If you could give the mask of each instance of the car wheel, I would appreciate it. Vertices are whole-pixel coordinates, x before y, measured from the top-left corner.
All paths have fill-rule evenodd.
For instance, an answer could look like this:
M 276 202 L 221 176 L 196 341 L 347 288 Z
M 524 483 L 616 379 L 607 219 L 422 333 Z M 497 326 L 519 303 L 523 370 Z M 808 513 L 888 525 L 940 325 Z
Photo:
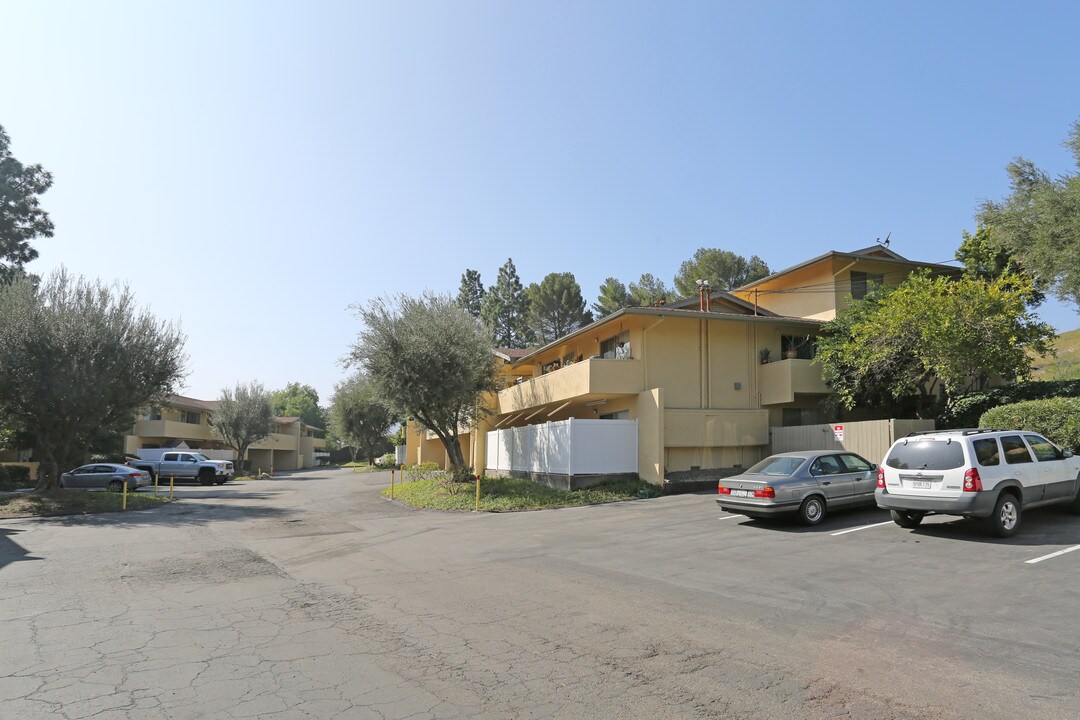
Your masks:
M 798 518 L 802 524 L 810 526 L 816 525 L 823 521 L 826 515 L 827 510 L 824 498 L 818 495 L 812 495 L 804 500 L 800 506 L 798 512 Z
M 123 491 L 124 483 L 119 480 L 113 480 L 108 483 L 107 489 L 111 492 L 120 493 Z
M 1076 514 L 1080 514 L 1080 492 L 1079 490 L 1076 496 L 1073 501 L 1069 504 L 1069 508 L 1072 513 Z
M 925 513 L 917 511 L 895 510 L 890 511 L 892 521 L 902 528 L 911 529 L 917 528 L 925 517 Z
M 216 480 L 214 481 L 216 485 L 222 485 L 227 481 L 223 479 L 219 480 Z
M 198 478 L 200 485 L 205 486 L 209 486 L 213 484 L 214 480 L 214 476 L 210 473 L 200 473 Z
M 987 520 L 990 532 L 997 537 L 1009 537 L 1015 534 L 1020 527 L 1022 514 L 1020 502 L 1013 493 L 1002 493 L 997 500 L 993 513 Z

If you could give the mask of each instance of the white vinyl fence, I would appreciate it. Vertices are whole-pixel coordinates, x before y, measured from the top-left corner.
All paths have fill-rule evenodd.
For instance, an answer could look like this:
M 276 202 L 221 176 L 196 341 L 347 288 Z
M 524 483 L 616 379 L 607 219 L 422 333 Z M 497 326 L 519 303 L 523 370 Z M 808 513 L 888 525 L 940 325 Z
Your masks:
M 638 429 L 636 420 L 611 420 L 569 419 L 567 420 L 492 431 L 487 433 L 486 468 L 490 470 L 530 472 L 557 475 L 574 475 L 636 473 L 638 468 L 637 449 Z

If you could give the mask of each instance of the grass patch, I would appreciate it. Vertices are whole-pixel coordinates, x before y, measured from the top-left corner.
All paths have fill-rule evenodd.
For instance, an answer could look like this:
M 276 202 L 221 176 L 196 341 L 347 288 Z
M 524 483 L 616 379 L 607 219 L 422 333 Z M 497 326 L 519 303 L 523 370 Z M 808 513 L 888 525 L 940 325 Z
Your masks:
M 35 484 L 35 482 L 31 480 L 12 480 L 4 479 L 0 481 L 0 492 L 11 492 L 22 489 L 33 488 Z
M 396 466 L 392 467 L 387 467 L 375 465 L 369 465 L 365 462 L 358 462 L 356 463 L 347 463 L 341 466 L 351 468 L 352 468 L 353 472 L 366 473 L 388 471 L 392 469 L 397 469 Z
M 642 480 L 625 480 L 602 484 L 595 487 L 571 491 L 557 490 L 526 479 L 512 478 L 482 478 L 481 484 L 480 510 L 491 512 L 500 512 L 570 507 L 636 499 L 656 494 L 655 487 Z M 457 492 L 451 493 L 451 488 L 436 478 L 404 483 L 395 487 L 394 499 L 410 507 L 454 511 L 472 511 L 475 505 L 475 485 L 462 482 L 453 488 Z M 390 488 L 385 488 L 381 493 L 389 498 Z
M 122 494 L 108 492 L 92 492 L 84 490 L 57 490 L 44 495 L 25 494 L 0 497 L 0 518 L 65 515 L 121 511 Z M 140 493 L 128 493 L 127 510 L 136 510 L 157 507 L 167 501 L 167 496 L 155 499 L 152 494 Z

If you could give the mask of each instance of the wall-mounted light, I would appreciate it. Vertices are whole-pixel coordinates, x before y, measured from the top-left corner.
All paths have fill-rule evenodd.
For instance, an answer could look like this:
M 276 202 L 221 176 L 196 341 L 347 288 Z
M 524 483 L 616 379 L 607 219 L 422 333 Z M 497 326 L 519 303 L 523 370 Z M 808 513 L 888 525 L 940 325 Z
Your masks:
M 737 390 L 741 390 L 742 384 L 739 382 L 735 382 L 734 385 L 734 389 Z

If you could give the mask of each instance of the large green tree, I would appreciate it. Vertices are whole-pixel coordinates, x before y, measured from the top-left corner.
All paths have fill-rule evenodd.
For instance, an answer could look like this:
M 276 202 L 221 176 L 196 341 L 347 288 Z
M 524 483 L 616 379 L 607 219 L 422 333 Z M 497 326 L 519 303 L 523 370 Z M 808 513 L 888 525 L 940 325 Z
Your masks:
M 848 409 L 888 397 L 897 400 L 913 396 L 920 397 L 919 412 L 926 410 L 932 384 L 940 381 L 948 401 L 967 390 L 978 388 L 994 377 L 1012 379 L 1030 376 L 1032 353 L 1040 355 L 1049 351 L 1054 331 L 1030 310 L 1028 303 L 1034 288 L 1029 277 L 1009 273 L 990 280 L 969 275 L 954 280 L 920 271 L 895 288 L 874 292 L 866 300 L 852 302 L 825 326 L 817 342 L 817 360 L 840 405 Z
M 539 284 L 530 285 L 527 293 L 530 301 L 530 327 L 534 338 L 541 344 L 552 342 L 593 321 L 592 314 L 586 309 L 580 286 L 571 272 L 549 273 Z
M 89 448 L 104 430 L 129 425 L 138 407 L 163 402 L 184 374 L 184 336 L 173 323 L 163 323 L 146 309 L 140 309 L 129 290 L 75 277 L 60 269 L 38 284 L 29 277 L 16 278 L 0 288 L 0 416 L 36 439 L 36 452 L 43 464 L 36 491 L 55 490 L 60 471 L 84 462 Z
M 980 208 L 976 218 L 981 225 L 992 229 L 991 241 L 1012 255 L 1025 270 L 1035 275 L 1064 300 L 1080 305 L 1080 173 L 1064 174 L 1054 178 L 1023 157 L 1018 157 L 1006 167 L 1012 191 L 1001 201 L 985 201 Z M 1076 165 L 1080 170 L 1080 120 L 1073 124 L 1064 145 L 1074 157 Z
M 37 257 L 38 253 L 29 243 L 39 237 L 53 237 L 54 226 L 46 211 L 41 208 L 38 196 L 46 192 L 53 183 L 52 175 L 39 165 L 24 165 L 11 154 L 9 134 L 0 125 L 0 283 L 8 282 L 25 273 L 23 266 Z
M 319 405 L 319 394 L 312 386 L 296 382 L 291 382 L 284 388 L 273 392 L 270 397 L 272 409 L 275 415 L 281 416 L 300 417 L 303 422 L 312 426 L 325 429 L 326 419 Z
M 669 292 L 662 280 L 649 273 L 643 273 L 636 283 L 632 282 L 628 286 L 633 305 L 644 307 L 667 301 Z
M 351 349 L 350 360 L 365 371 L 376 396 L 400 418 L 413 418 L 423 427 L 435 433 L 445 447 L 458 478 L 469 473 L 457 434 L 466 430 L 486 411 L 483 405 L 484 394 L 498 389 L 492 343 L 475 321 L 452 297 L 428 293 L 420 297 L 377 298 L 364 305 L 354 306 L 364 326 Z
M 697 280 L 707 280 L 713 290 L 729 290 L 769 275 L 770 271 L 765 262 L 755 255 L 748 259 L 731 251 L 714 248 L 699 248 L 690 259 L 682 263 L 674 280 L 675 291 L 682 297 L 692 297 L 697 295 Z
M 508 259 L 504 265 L 500 267 L 496 283 L 489 288 L 483 299 L 480 317 L 483 325 L 495 344 L 500 347 L 515 348 L 523 348 L 528 346 L 532 340 L 529 327 L 529 300 L 521 282 L 512 259 Z
M 223 388 L 218 400 L 216 409 L 210 413 L 209 423 L 221 437 L 237 454 L 237 466 L 242 469 L 246 454 L 251 445 L 269 436 L 272 431 L 272 419 L 273 413 L 270 394 L 262 384 L 257 381 L 246 383 L 238 383 L 232 388 Z
M 373 384 L 363 372 L 357 372 L 336 386 L 331 405 L 331 424 L 337 434 L 353 451 L 353 461 L 355 461 L 357 448 L 364 451 L 369 464 L 373 464 L 375 458 L 388 444 L 386 436 L 396 419 L 387 406 L 378 398 Z
M 475 318 L 480 317 L 485 292 L 479 271 L 468 269 L 462 275 L 457 298 L 459 302 L 466 311 Z
M 624 284 L 615 277 L 609 277 L 600 285 L 598 300 L 592 304 L 592 309 L 597 318 L 603 318 L 625 307 L 633 306 L 634 301 Z

